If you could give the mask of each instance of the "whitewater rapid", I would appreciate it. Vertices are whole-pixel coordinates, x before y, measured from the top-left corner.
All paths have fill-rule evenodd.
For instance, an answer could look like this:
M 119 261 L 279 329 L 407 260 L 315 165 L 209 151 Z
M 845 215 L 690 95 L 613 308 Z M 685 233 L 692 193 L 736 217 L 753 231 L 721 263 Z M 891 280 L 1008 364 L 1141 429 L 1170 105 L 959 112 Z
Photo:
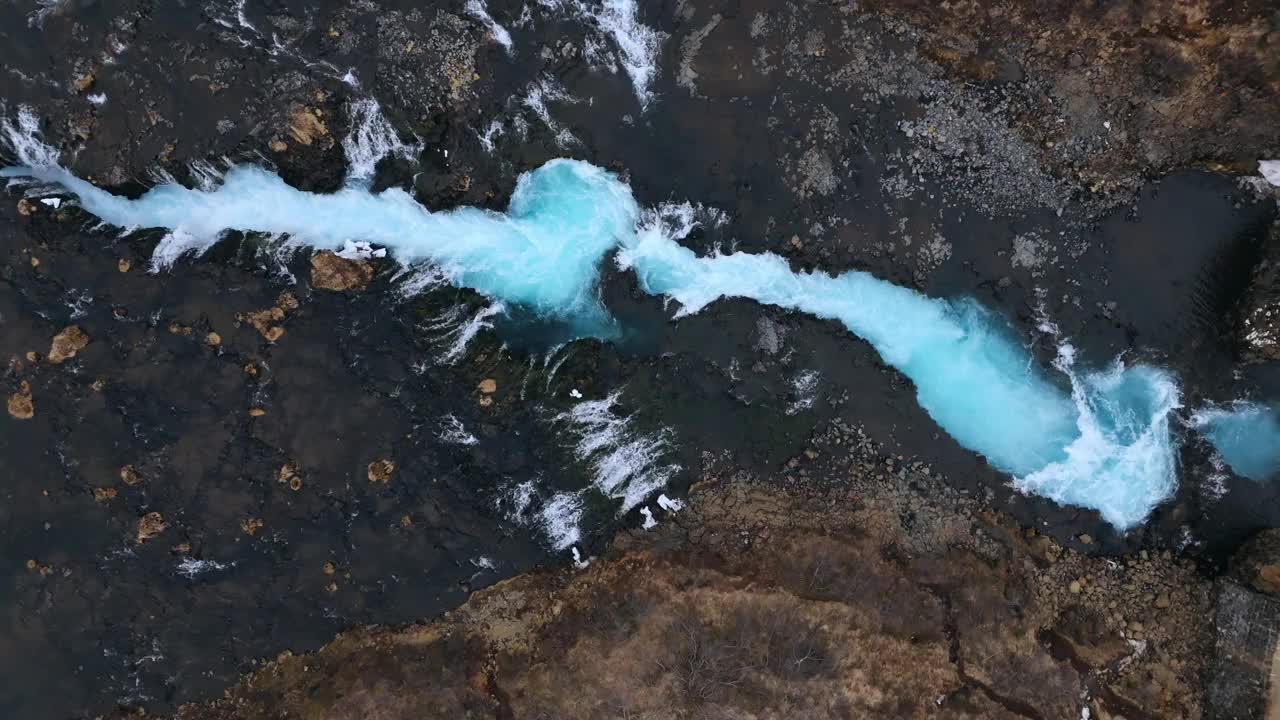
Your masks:
M 112 227 L 168 229 L 155 254 L 166 263 L 183 253 L 201 254 L 230 230 L 278 235 L 315 248 L 340 249 L 357 239 L 384 247 L 403 265 L 430 263 L 448 283 L 477 290 L 495 301 L 564 323 L 577 337 L 615 338 L 620 330 L 599 297 L 600 268 L 611 258 L 635 274 L 643 291 L 679 302 L 676 318 L 698 312 L 720 298 L 741 297 L 835 321 L 871 344 L 884 360 L 913 381 L 918 402 L 947 434 L 1013 477 L 1016 487 L 1064 503 L 1097 509 L 1105 520 L 1122 530 L 1138 525 L 1176 488 L 1176 444 L 1170 418 L 1180 405 L 1179 387 L 1170 373 L 1152 366 L 1115 364 L 1098 370 L 1079 370 L 1068 349 L 1050 369 L 1038 366 L 1001 317 L 972 300 L 935 299 L 855 270 L 836 275 L 794 271 L 777 255 L 737 253 L 700 256 L 679 242 L 696 225 L 695 210 L 687 204 L 642 210 L 625 183 L 605 170 L 580 161 L 557 159 L 521 176 L 505 213 L 469 207 L 432 213 L 397 187 L 373 194 L 359 181 L 324 196 L 296 190 L 265 168 L 243 165 L 229 167 L 218 186 L 194 190 L 169 181 L 134 199 L 117 196 L 76 177 L 58 164 L 56 151 L 39 141 L 35 118 L 24 111 L 15 125 L 4 119 L 3 130 L 21 165 L 0 170 L 0 176 L 64 188 L 76 196 L 84 209 Z M 626 479 L 625 468 L 611 468 L 612 477 Z

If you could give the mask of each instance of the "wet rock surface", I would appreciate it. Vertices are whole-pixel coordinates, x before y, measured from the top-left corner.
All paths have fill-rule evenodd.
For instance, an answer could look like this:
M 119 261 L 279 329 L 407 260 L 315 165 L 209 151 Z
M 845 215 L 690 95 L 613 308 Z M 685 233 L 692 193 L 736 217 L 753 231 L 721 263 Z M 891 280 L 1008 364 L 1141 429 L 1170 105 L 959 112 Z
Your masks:
M 270 238 L 232 233 L 206 255 L 162 269 L 151 260 L 158 233 L 103 230 L 70 202 L 54 207 L 16 187 L 0 208 L 0 319 L 7 411 L 0 434 L 2 602 L 14 610 L 0 630 L 0 715 L 93 718 L 117 706 L 159 714 L 212 697 L 281 652 L 293 651 L 216 704 L 183 709 L 189 717 L 269 717 L 319 706 L 335 717 L 581 716 L 708 716 L 719 703 L 743 716 L 907 716 L 945 710 L 954 717 L 1103 717 L 1212 717 L 1200 677 L 1223 653 L 1213 649 L 1213 578 L 1243 539 L 1280 523 L 1280 489 L 1223 475 L 1203 448 L 1188 439 L 1179 491 L 1142 529 L 1122 536 L 1089 512 L 1012 492 L 1005 477 L 938 431 L 901 375 L 832 324 L 732 300 L 672 324 L 669 309 L 608 272 L 600 291 L 629 333 L 619 344 L 560 343 L 551 330 L 490 314 L 478 296 L 400 274 L 393 262 L 284 251 Z M 1046 316 L 1099 366 L 1120 354 L 1173 367 L 1185 378 L 1185 404 L 1280 394 L 1280 365 L 1266 343 L 1274 304 L 1274 196 L 1223 172 L 1256 173 L 1256 158 L 1277 156 L 1275 17 L 1264 4 L 1082 7 L 1064 3 L 876 4 L 685 2 L 643 9 L 638 19 L 664 35 L 646 108 L 600 23 L 545 4 L 488 3 L 516 40 L 510 54 L 462 3 L 162 4 L 0 4 L 0 110 L 31 106 L 75 173 L 129 195 L 167 178 L 202 187 L 233 161 L 266 164 L 299 189 L 337 191 L 349 174 L 349 143 L 376 98 L 402 148 L 369 168 L 373 189 L 400 187 L 429 208 L 504 207 L 519 173 L 562 155 L 622 171 L 644 205 L 690 200 L 723 213 L 687 241 L 701 253 L 717 247 L 781 253 L 797 268 L 858 269 L 940 296 L 972 295 L 1002 314 L 1047 363 L 1057 340 L 1036 330 Z M 578 457 L 562 414 L 617 391 L 634 431 L 674 438 L 658 462 L 683 467 L 666 491 L 711 482 L 686 513 L 645 504 L 660 526 L 607 544 L 617 528 L 645 521 L 599 496 L 581 510 L 579 551 L 599 557 L 584 571 L 520 572 L 569 558 L 542 514 L 557 494 L 592 485 L 595 461 Z M 429 619 L 463 605 L 440 624 L 401 632 L 357 630 L 308 657 L 341 630 Z
M 1242 357 L 1246 362 L 1259 363 L 1280 361 L 1280 224 L 1273 227 L 1262 243 L 1260 250 L 1261 260 L 1257 262 L 1249 288 L 1242 300 L 1239 312 L 1237 337 Z

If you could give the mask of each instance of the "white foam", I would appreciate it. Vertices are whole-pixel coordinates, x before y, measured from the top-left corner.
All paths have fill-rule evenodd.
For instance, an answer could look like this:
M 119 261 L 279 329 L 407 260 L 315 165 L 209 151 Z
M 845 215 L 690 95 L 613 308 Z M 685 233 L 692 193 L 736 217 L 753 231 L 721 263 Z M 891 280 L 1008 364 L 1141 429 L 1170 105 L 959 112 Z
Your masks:
M 621 501 L 620 512 L 627 512 L 666 484 L 680 468 L 665 461 L 669 451 L 667 431 L 644 434 L 636 429 L 632 418 L 618 414 L 616 409 L 621 390 L 603 399 L 578 403 L 570 410 L 556 416 L 555 420 L 567 424 L 579 438 L 575 446 L 575 453 L 579 460 L 590 463 L 593 469 L 593 485 L 604 495 Z
M 86 99 L 91 103 L 99 106 L 104 105 L 107 101 L 107 95 L 104 93 L 95 93 L 87 96 Z
M 592 20 L 613 39 L 620 63 L 630 79 L 636 96 L 642 109 L 646 109 L 654 97 L 650 89 L 658 68 L 658 54 L 665 35 L 643 24 L 639 18 L 639 8 L 635 0 L 604 0 L 598 8 L 580 2 L 575 5 L 583 16 Z M 594 53 L 588 52 L 588 58 Z
M 492 18 L 482 0 L 467 0 L 464 6 L 466 12 L 484 24 L 488 29 L 494 40 L 504 47 L 509 54 L 513 51 L 513 42 L 509 32 Z
M 3 133 L 5 143 L 14 154 L 20 165 L 37 168 L 55 167 L 59 165 L 59 151 L 40 140 L 39 119 L 29 107 L 18 108 L 16 124 L 10 121 L 7 115 L 0 117 L 0 133 Z
M 1070 345 L 1062 345 L 1057 366 L 1071 381 L 1073 403 L 1077 410 L 1078 437 L 1065 447 L 1066 458 L 1014 480 L 1015 487 L 1024 492 L 1032 492 L 1062 503 L 1098 508 L 1104 519 L 1119 528 L 1130 528 L 1143 522 L 1153 508 L 1171 496 L 1176 486 L 1176 447 L 1170 442 L 1172 413 L 1181 407 L 1179 386 L 1165 371 L 1142 367 L 1127 368 L 1118 359 L 1109 369 L 1092 373 L 1078 373 L 1071 364 L 1076 352 Z M 1142 483 L 1131 482 L 1135 478 L 1144 479 Z
M 554 550 L 562 551 L 581 541 L 581 530 L 579 526 L 583 511 L 582 501 L 579 493 L 562 492 L 554 495 L 545 503 L 539 512 L 539 524 Z
M 438 364 L 450 365 L 455 363 L 464 356 L 470 343 L 481 330 L 492 328 L 491 318 L 506 311 L 503 303 L 497 302 L 479 310 L 468 318 L 445 333 L 443 338 L 450 343 L 437 359 Z
M 448 443 L 466 446 L 478 445 L 478 438 L 468 431 L 462 422 L 452 414 L 447 414 L 441 421 L 442 428 L 438 436 L 443 441 Z
M 164 235 L 153 251 L 151 262 L 151 272 L 156 273 L 165 270 L 169 270 L 180 259 L 185 256 L 198 257 L 211 248 L 216 241 L 218 236 L 211 238 L 204 237 L 193 234 L 181 229 L 175 229 Z
M 188 164 L 189 172 L 197 188 L 205 192 L 213 192 L 222 183 L 225 172 L 206 160 L 196 160 Z
M 504 130 L 503 124 L 500 120 L 494 119 L 487 127 L 484 133 L 478 135 L 481 144 L 487 153 L 492 153 L 495 148 L 495 138 L 503 134 Z
M 578 100 L 571 95 L 552 77 L 543 77 L 529 86 L 521 103 L 534 113 L 545 126 L 555 135 L 558 145 L 565 147 L 580 144 L 577 138 L 567 128 L 563 128 L 553 117 L 547 105 L 548 101 L 574 103 Z
M 522 524 L 525 520 L 524 516 L 531 506 L 536 494 L 536 485 L 532 480 L 522 482 L 510 488 L 505 495 L 499 497 L 498 505 L 500 510 L 505 509 L 505 516 L 509 521 Z
M 375 258 L 385 258 L 387 254 L 385 248 L 374 248 L 370 243 L 363 241 L 351 241 L 349 240 L 344 242 L 344 247 L 340 250 L 334 252 L 336 256 L 351 260 L 365 260 Z
M 200 560 L 188 557 L 184 557 L 177 565 L 176 572 L 181 575 L 189 579 L 194 579 L 198 576 L 208 572 L 224 570 L 234 566 L 235 563 L 225 564 L 210 560 Z
M 366 186 L 372 182 L 378 163 L 384 158 L 397 156 L 410 161 L 414 161 L 421 148 L 417 145 L 406 145 L 400 139 L 395 129 L 383 115 L 379 104 L 372 98 L 364 98 L 351 102 L 348 108 L 351 130 L 342 142 L 348 164 L 346 181 L 349 185 Z

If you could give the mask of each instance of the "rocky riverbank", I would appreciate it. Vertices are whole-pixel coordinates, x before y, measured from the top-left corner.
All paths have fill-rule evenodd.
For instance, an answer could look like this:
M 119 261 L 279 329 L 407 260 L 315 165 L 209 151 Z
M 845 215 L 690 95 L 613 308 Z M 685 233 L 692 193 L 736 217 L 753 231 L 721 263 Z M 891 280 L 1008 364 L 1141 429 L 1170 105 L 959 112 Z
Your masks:
M 841 716 L 1072 717 L 1259 717 L 1278 612 L 1265 595 L 1272 561 L 1225 562 L 1256 531 L 1280 526 L 1280 486 L 1232 476 L 1184 429 L 1179 491 L 1141 529 L 1121 535 L 1091 512 L 1013 491 L 1006 476 L 949 438 L 916 403 L 912 383 L 836 324 L 733 300 L 673 323 L 671 308 L 607 272 L 600 291 L 628 333 L 615 344 L 563 340 L 512 308 L 506 316 L 474 292 L 438 285 L 368 248 L 302 253 L 257 234 L 231 233 L 201 258 L 155 258 L 162 233 L 97 227 L 71 200 L 12 188 L 0 208 L 0 396 L 1 541 L 0 716 L 93 717 L 113 711 L 194 717 L 594 717 Z M 355 169 L 375 189 L 399 187 L 429 208 L 504 208 L 520 173 L 565 155 L 620 172 L 644 207 L 688 201 L 718 218 L 686 239 L 691 248 L 777 252 L 796 269 L 859 270 L 940 297 L 971 296 L 1001 315 L 1047 366 L 1066 338 L 1094 368 L 1120 358 L 1152 362 L 1182 377 L 1184 405 L 1280 396 L 1280 250 L 1274 190 L 1259 179 L 1256 160 L 1280 156 L 1280 20 L 1268 2 L 794 2 L 683 0 L 613 17 L 591 2 L 452 1 L 425 8 L 411 1 L 73 3 L 0 2 L 0 115 L 28 106 L 63 164 L 99 185 L 133 196 L 164 180 L 205 187 L 234 162 L 264 165 L 298 188 L 333 192 Z M 601 465 L 660 475 L 672 497 L 697 484 L 686 509 L 673 515 L 652 501 L 625 513 L 596 489 Z M 595 426 L 616 433 L 601 455 L 570 417 L 579 403 L 608 401 Z M 636 439 L 644 454 L 610 453 Z M 573 568 L 569 546 L 594 560 Z
M 313 655 L 281 655 L 228 692 L 223 700 L 179 710 L 180 720 L 487 718 L 924 718 L 1262 718 L 1257 672 L 1240 663 L 1220 678 L 1209 671 L 1245 657 L 1243 640 L 1215 626 L 1214 604 L 1247 609 L 1259 622 L 1274 622 L 1277 602 L 1228 581 L 1207 580 L 1187 557 L 1166 549 L 1113 558 L 1090 556 L 1090 537 L 1078 537 L 1067 548 L 911 468 L 884 478 L 856 465 L 829 479 L 833 468 L 815 451 L 797 460 L 831 483 L 751 478 L 709 471 L 709 479 L 695 487 L 684 510 L 654 528 L 623 533 L 606 554 L 583 566 L 533 572 L 480 591 L 439 621 L 400 629 L 372 628 L 347 632 Z M 1252 650 L 1269 662 L 1275 647 L 1274 634 Z M 1233 692 L 1244 702 L 1230 708 L 1215 704 Z M 1218 611 L 1218 625 L 1242 615 Z

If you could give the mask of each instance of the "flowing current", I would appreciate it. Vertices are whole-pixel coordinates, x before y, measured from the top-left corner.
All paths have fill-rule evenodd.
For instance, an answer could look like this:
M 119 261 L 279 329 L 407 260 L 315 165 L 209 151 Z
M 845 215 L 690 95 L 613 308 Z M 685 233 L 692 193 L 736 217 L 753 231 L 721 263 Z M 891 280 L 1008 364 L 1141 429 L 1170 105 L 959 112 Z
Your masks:
M 643 291 L 678 301 L 677 317 L 695 313 L 720 298 L 741 297 L 835 321 L 874 346 L 882 358 L 913 381 L 918 402 L 950 436 L 1014 478 L 1015 486 L 1061 502 L 1097 509 L 1107 521 L 1122 530 L 1138 525 L 1176 486 L 1176 446 L 1169 422 L 1180 401 L 1177 384 L 1169 374 L 1153 367 L 1116 365 L 1093 372 L 1077 369 L 1068 351 L 1050 368 L 1038 367 L 1001 317 L 973 301 L 932 298 L 855 270 L 838 275 L 793 271 L 779 255 L 738 253 L 701 256 L 678 242 L 694 226 L 692 207 L 642 210 L 626 184 L 607 171 L 578 160 L 554 160 L 520 177 L 506 213 L 468 207 L 431 213 L 400 188 L 373 193 L 357 181 L 330 195 L 295 190 L 266 168 L 242 165 L 231 167 L 216 187 L 195 190 L 173 183 L 159 184 L 137 199 L 118 197 L 73 175 L 58 164 L 57 153 L 39 140 L 35 118 L 23 111 L 16 125 L 5 120 L 3 130 L 20 166 L 0 170 L 0 176 L 64 188 L 103 223 L 124 228 L 165 228 L 169 232 L 156 250 L 157 260 L 204 251 L 230 230 L 277 234 L 316 248 L 339 249 L 355 239 L 386 247 L 401 264 L 431 263 L 454 285 L 472 288 L 501 303 L 564 322 L 580 337 L 611 338 L 620 331 L 598 294 L 599 270 L 610 258 L 635 274 Z

